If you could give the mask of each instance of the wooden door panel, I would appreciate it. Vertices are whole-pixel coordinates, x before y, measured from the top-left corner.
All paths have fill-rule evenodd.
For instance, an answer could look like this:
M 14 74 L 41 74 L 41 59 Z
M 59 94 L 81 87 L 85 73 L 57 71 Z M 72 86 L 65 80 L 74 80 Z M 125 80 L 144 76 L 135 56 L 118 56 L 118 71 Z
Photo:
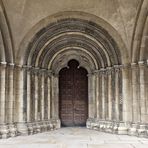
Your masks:
M 85 69 L 81 68 L 77 68 L 78 66 L 77 62 L 74 59 L 70 64 L 69 69 L 65 68 L 60 71 L 59 80 L 59 91 L 60 109 L 60 117 L 62 125 L 67 126 L 78 126 L 85 125 L 88 115 L 88 85 L 87 72 Z

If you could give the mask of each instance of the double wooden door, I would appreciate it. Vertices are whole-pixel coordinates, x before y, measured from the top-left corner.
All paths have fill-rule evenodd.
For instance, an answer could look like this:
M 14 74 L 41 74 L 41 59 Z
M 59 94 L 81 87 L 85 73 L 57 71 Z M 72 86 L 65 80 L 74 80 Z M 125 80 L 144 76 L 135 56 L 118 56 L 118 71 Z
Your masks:
M 84 126 L 86 125 L 86 121 L 88 117 L 88 84 L 87 71 L 83 68 L 78 68 L 78 62 L 74 60 L 71 60 L 68 65 L 69 65 L 69 68 L 64 68 L 60 71 L 59 76 L 59 99 L 60 105 L 59 110 L 61 122 L 62 126 Z

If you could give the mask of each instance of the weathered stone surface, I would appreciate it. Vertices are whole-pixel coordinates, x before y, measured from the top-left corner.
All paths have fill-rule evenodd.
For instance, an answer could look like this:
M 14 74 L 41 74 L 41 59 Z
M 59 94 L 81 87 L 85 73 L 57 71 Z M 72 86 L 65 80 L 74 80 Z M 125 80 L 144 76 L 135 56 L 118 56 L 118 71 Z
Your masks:
M 143 138 L 133 137 L 125 135 L 112 135 L 108 133 L 104 133 L 97 131 L 91 130 L 84 128 L 78 128 L 74 127 L 76 128 L 62 128 L 58 130 L 48 132 L 44 133 L 40 133 L 36 135 L 13 138 L 14 139 L 4 139 L 0 140 L 0 147 L 5 148 L 15 148 L 21 148 L 19 147 L 26 148 L 28 147 L 33 148 L 44 148 L 48 147 L 53 148 L 97 148 L 107 148 L 111 147 L 116 148 L 133 148 L 133 146 L 136 148 L 146 148 L 148 145 L 148 139 Z
M 3 139 L 20 135 L 31 135 L 43 132 L 54 130 L 61 128 L 60 116 L 59 83 L 59 73 L 62 68 L 69 68 L 68 63 L 71 60 L 76 60 L 79 64 L 78 68 L 83 67 L 88 72 L 88 100 L 87 104 L 88 108 L 88 119 L 86 124 L 87 128 L 103 132 L 124 135 L 128 135 L 141 137 L 148 137 L 148 54 L 147 50 L 148 22 L 148 0 L 83 0 L 59 0 L 41 0 L 0 0 L 0 139 Z M 88 144 L 88 147 L 97 147 L 97 145 Z M 66 93 L 69 93 L 67 88 Z

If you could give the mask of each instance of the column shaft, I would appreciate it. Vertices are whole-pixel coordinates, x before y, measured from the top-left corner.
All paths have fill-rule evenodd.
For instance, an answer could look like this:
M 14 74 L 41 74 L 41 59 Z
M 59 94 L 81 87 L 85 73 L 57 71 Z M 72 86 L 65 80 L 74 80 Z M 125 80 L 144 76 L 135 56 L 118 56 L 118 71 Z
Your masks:
M 140 111 L 140 107 L 139 96 L 139 70 L 138 65 L 137 65 L 133 63 L 131 66 L 132 68 L 132 99 L 133 103 L 132 101 L 133 107 L 133 122 L 140 122 L 140 115 L 141 117 L 140 113 L 141 115 Z
M 96 95 L 96 117 L 99 118 L 100 118 L 99 113 L 99 73 L 98 73 L 95 75 L 96 79 L 96 91 L 95 89 Z
M 119 83 L 119 71 L 120 69 L 119 68 L 115 68 L 115 118 L 118 122 L 119 120 L 119 112 L 120 114 L 119 107 L 120 101 L 119 88 L 120 88 Z
M 45 81 L 44 83 L 45 78 L 44 77 L 44 73 L 42 73 L 41 76 L 41 120 L 44 120 L 45 114 L 45 110 L 44 106 L 45 108 L 44 103 L 45 99 L 44 101 L 45 98 L 43 97 L 45 97 L 44 94 L 45 96 L 44 91 L 44 85 Z
M 34 107 L 34 117 L 35 121 L 38 121 L 40 117 L 39 116 L 38 111 L 38 107 L 39 93 L 39 79 L 37 69 L 36 72 L 34 74 L 34 78 L 35 90 L 35 94 Z
M 48 77 L 48 119 L 52 118 L 51 117 L 51 79 L 49 75 Z
M 13 115 L 14 111 L 14 101 L 13 86 L 14 88 L 13 80 L 14 66 L 13 64 L 12 64 L 8 66 L 8 81 L 7 86 L 8 84 L 7 100 L 8 98 L 7 103 L 8 103 L 7 106 L 8 107 L 7 110 L 7 122 L 11 124 L 11 122 L 12 124 L 14 120 L 13 119 L 14 113 Z
M 102 83 L 102 87 L 101 85 L 102 89 L 102 119 L 105 120 L 106 116 L 106 110 L 105 112 L 106 107 L 104 106 L 106 106 L 105 95 L 105 71 L 101 73 Z
M 31 70 L 27 69 L 27 122 L 30 122 L 31 120 L 31 101 L 30 103 L 31 99 L 31 87 L 30 89 L 31 85 L 31 81 L 30 83 L 31 80 L 30 71 Z
M 132 121 L 132 105 L 131 90 L 131 76 L 130 69 L 126 66 L 122 68 L 122 90 L 123 106 L 123 121 Z
M 3 124 L 5 123 L 5 89 L 6 85 L 5 87 L 6 83 L 6 77 L 5 79 L 6 73 L 6 64 L 4 63 L 0 65 L 0 123 Z
M 147 112 L 147 105 L 146 92 L 147 94 L 146 89 L 146 79 L 147 75 L 146 70 L 147 67 L 146 66 L 143 62 L 139 62 L 140 72 L 140 99 L 141 113 L 141 122 L 143 123 L 147 123 L 148 121 L 147 122 L 148 117 Z
M 51 98 L 52 106 L 52 118 L 57 119 L 59 118 L 59 99 L 57 98 L 59 98 L 58 83 L 58 76 L 54 76 L 52 75 L 51 79 L 52 87 L 52 91 L 51 89 L 52 93 L 51 92 L 52 96 L 52 100 Z
M 111 69 L 108 74 L 108 113 L 109 115 L 108 116 L 109 120 L 112 120 L 112 114 L 113 110 L 112 105 L 112 94 L 113 96 L 112 91 L 112 74 Z
M 16 69 L 15 73 L 16 83 L 15 82 L 16 88 L 15 96 L 16 100 L 16 109 L 15 113 L 16 112 L 15 116 L 17 117 L 17 128 L 19 132 L 21 135 L 25 135 L 28 134 L 28 131 L 26 123 L 26 117 L 27 119 L 26 110 L 26 104 L 24 102 L 24 90 L 25 92 L 24 87 L 24 82 L 25 84 L 24 77 L 24 70 L 22 66 L 17 66 Z

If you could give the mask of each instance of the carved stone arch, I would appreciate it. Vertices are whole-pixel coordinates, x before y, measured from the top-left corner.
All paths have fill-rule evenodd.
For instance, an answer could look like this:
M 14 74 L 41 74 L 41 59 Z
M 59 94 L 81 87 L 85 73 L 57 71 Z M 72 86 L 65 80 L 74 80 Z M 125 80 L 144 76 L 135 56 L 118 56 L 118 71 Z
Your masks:
M 50 118 L 55 119 L 59 119 L 59 99 L 58 74 L 61 69 L 66 66 L 69 61 L 73 59 L 77 60 L 79 62 L 80 66 L 85 68 L 88 72 L 88 82 L 89 118 L 97 118 L 105 120 L 107 119 L 104 115 L 106 111 L 104 110 L 110 107 L 111 114 L 115 114 L 111 108 L 114 107 L 119 112 L 119 102 L 113 103 L 111 99 L 116 97 L 115 100 L 119 101 L 119 94 L 121 91 L 121 87 L 119 87 L 119 77 L 120 73 L 108 73 L 107 67 L 111 67 L 112 71 L 114 69 L 114 65 L 117 65 L 129 63 L 129 58 L 127 50 L 120 36 L 115 29 L 111 26 L 105 21 L 93 15 L 82 12 L 62 12 L 46 18 L 42 20 L 36 25 L 32 29 L 29 34 L 26 35 L 20 46 L 19 52 L 17 56 L 16 63 L 27 67 L 31 67 L 32 71 L 38 68 L 38 73 L 31 72 L 29 73 L 25 68 L 25 72 L 21 69 L 20 71 L 21 75 L 21 79 L 25 80 L 17 86 L 21 88 L 17 90 L 20 90 L 25 87 L 23 94 L 23 96 L 21 90 L 19 93 L 23 99 L 28 99 L 36 98 L 46 100 L 51 100 L 49 104 L 51 103 Z M 45 112 L 44 107 L 47 103 L 42 104 L 41 105 L 42 109 L 37 112 L 42 112 L 40 118 L 43 117 Z M 27 92 L 30 88 L 29 83 L 34 86 L 30 91 L 28 96 Z M 118 114 L 114 120 L 119 120 L 119 114 Z M 110 105 L 107 104 L 107 99 L 110 100 Z M 48 88 L 49 94 L 45 93 Z M 99 115 L 99 109 L 101 109 L 100 114 L 102 113 L 102 115 Z M 122 114 L 122 103 L 120 109 Z M 120 89 L 115 90 L 115 86 Z M 113 119 L 110 115 L 109 119 L 112 120 Z M 114 81 L 116 76 L 116 82 Z M 27 82 L 33 79 L 31 82 Z M 35 96 L 29 96 L 30 94 Z M 27 107 L 30 105 L 24 106 Z M 98 105 L 100 102 L 100 106 Z M 38 118 L 37 116 L 34 118 Z
M 96 108 L 95 107 L 96 102 L 95 97 L 96 94 L 95 89 L 95 84 L 96 82 L 94 78 L 94 73 L 99 67 L 97 64 L 96 59 L 87 51 L 77 48 L 68 48 L 60 51 L 51 59 L 50 59 L 48 63 L 49 63 L 48 69 L 53 72 L 52 81 L 51 88 L 53 96 L 52 95 L 53 100 L 52 104 L 53 108 L 52 115 L 53 118 L 59 118 L 59 94 L 59 74 L 60 70 L 68 66 L 69 61 L 74 60 L 75 60 L 79 63 L 79 67 L 82 67 L 87 70 L 88 74 L 88 112 L 88 118 L 93 118 L 96 116 L 95 113 Z M 92 107 L 93 105 L 93 109 Z
M 83 57 L 85 58 L 86 55 L 88 62 L 89 60 L 89 64 L 92 65 L 88 67 L 93 67 L 93 69 L 99 69 L 99 66 L 100 68 L 103 64 L 103 60 L 104 59 L 100 58 L 100 64 L 97 63 L 97 59 L 88 51 L 85 49 L 78 47 L 73 47 L 75 46 L 71 47 L 68 47 L 60 50 L 54 54 L 50 60 L 46 61 L 47 64 L 48 62 L 48 67 L 46 68 L 51 69 L 53 68 L 51 68 L 53 64 L 53 60 L 56 59 L 57 56 L 60 55 L 62 54 L 60 53 L 65 53 L 70 50 L 70 51 L 74 51 L 72 50 L 77 51 L 78 51 L 77 54 L 80 53 L 82 56 Z
M 79 66 L 84 67 L 88 72 L 89 73 L 93 73 L 97 68 L 98 70 L 98 65 L 95 65 L 94 59 L 84 52 L 80 50 L 76 49 L 70 49 L 72 50 L 67 50 L 59 53 L 56 56 L 52 61 L 53 62 L 49 64 L 52 66 L 48 67 L 54 74 L 58 75 L 59 71 L 63 68 L 68 66 L 68 62 L 73 59 L 77 60 L 79 62 Z
M 99 66 L 101 67 L 110 66 L 114 63 L 118 63 L 117 57 L 114 53 L 114 56 L 113 54 L 106 51 L 107 49 L 99 42 L 95 39 L 91 37 L 91 38 L 87 35 L 82 35 L 82 33 L 70 32 L 71 33 L 66 33 L 66 37 L 65 35 L 62 35 L 62 38 L 55 37 L 54 40 L 52 39 L 47 42 L 46 43 L 40 50 L 38 55 L 36 57 L 35 55 L 31 58 L 31 62 L 30 62 L 27 64 L 31 63 L 32 66 L 35 62 L 35 66 L 44 67 L 46 68 L 45 64 L 47 65 L 45 61 L 50 57 L 51 57 L 62 48 L 74 47 L 83 48 L 86 50 L 87 50 L 93 54 L 96 58 L 99 63 L 100 60 L 104 62 Z
M 105 29 L 107 34 L 109 34 L 111 38 L 108 40 L 113 41 L 113 40 L 117 43 L 118 47 L 117 47 L 120 51 L 121 55 L 119 55 L 117 56 L 121 58 L 121 63 L 129 63 L 129 57 L 126 46 L 125 45 L 120 36 L 114 28 L 105 21 L 102 19 L 95 16 L 91 14 L 86 13 L 77 11 L 69 12 L 70 11 L 66 12 L 61 12 L 48 17 L 42 20 L 32 28 L 26 36 L 25 36 L 20 45 L 20 48 L 17 56 L 16 63 L 20 65 L 25 64 L 25 61 L 28 60 L 26 56 L 23 55 L 26 55 L 26 50 L 32 48 L 32 45 L 34 45 L 33 41 L 32 43 L 31 41 L 35 33 L 36 35 L 36 37 L 46 30 L 45 28 L 50 24 L 52 25 L 55 22 L 59 23 L 58 22 L 63 19 L 70 19 L 70 18 L 86 20 L 87 20 L 89 24 L 90 21 L 90 25 L 93 25 L 93 22 L 99 26 L 101 26 L 102 30 L 103 28 Z M 114 43 L 113 47 L 115 45 Z M 29 42 L 29 47 L 28 45 Z

